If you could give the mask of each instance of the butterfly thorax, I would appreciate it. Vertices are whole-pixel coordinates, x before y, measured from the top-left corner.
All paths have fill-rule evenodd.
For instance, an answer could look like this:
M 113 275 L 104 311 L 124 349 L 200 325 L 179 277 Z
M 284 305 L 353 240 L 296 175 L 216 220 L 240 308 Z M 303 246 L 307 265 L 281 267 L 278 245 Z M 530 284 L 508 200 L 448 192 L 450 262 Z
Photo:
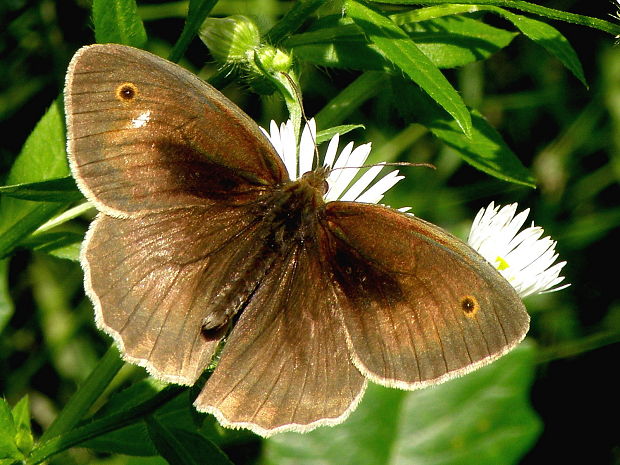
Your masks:
M 261 196 L 255 206 L 254 213 L 256 220 L 253 226 L 255 247 L 239 250 L 238 266 L 222 279 L 220 290 L 211 303 L 208 318 L 203 321 L 203 329 L 207 331 L 221 327 L 228 322 L 249 303 L 260 284 L 278 264 L 287 261 L 292 254 L 301 247 L 316 249 L 317 233 L 324 210 L 325 202 L 323 198 L 327 188 L 325 168 L 305 173 L 300 179 L 287 182 L 274 188 L 271 193 Z
M 263 224 L 267 231 L 273 232 L 273 246 L 276 251 L 295 243 L 300 244 L 316 238 L 316 229 L 324 210 L 325 202 L 323 198 L 327 190 L 326 176 L 327 172 L 323 167 L 304 174 L 301 178 L 286 183 L 275 189 L 265 204 L 265 210 L 263 216 Z

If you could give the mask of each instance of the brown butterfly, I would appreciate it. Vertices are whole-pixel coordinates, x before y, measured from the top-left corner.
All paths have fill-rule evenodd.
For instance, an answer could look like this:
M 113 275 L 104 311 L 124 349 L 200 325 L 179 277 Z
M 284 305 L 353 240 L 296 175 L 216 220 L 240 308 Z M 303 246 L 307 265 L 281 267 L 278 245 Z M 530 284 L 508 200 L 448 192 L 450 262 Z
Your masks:
M 456 377 L 493 361 L 520 342 L 528 329 L 529 317 L 513 287 L 484 259 L 464 243 L 433 224 L 380 205 L 324 200 L 328 170 L 320 167 L 291 182 L 281 159 L 255 123 L 226 97 L 185 69 L 144 51 L 120 45 L 93 45 L 78 50 L 69 66 L 65 91 L 69 160 L 80 190 L 101 211 L 87 233 L 81 255 L 86 291 L 94 304 L 98 326 L 114 338 L 126 360 L 144 367 L 158 379 L 191 386 L 210 363 L 221 342 L 226 339 L 219 363 L 195 401 L 196 409 L 214 414 L 225 427 L 245 427 L 263 436 L 286 430 L 307 431 L 318 426 L 343 422 L 361 399 L 368 379 L 379 384 L 412 390 Z

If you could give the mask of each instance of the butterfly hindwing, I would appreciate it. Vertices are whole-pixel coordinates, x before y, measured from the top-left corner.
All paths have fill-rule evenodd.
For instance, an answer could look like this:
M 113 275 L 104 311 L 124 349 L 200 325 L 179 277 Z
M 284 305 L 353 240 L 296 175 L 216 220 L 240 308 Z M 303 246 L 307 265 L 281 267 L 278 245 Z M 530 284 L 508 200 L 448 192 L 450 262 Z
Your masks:
M 264 280 L 241 315 L 227 342 L 218 365 L 195 402 L 197 409 L 212 413 L 226 426 L 248 428 L 265 437 L 283 430 L 308 431 L 320 425 L 341 423 L 361 398 L 366 385 L 365 379 L 351 363 L 343 328 L 337 316 L 337 303 L 333 288 L 316 247 L 306 243 L 293 248 Z
M 225 324 L 210 331 L 203 330 L 205 319 L 228 321 L 217 303 L 217 296 L 225 286 L 242 285 L 236 277 L 252 267 L 252 258 L 257 252 L 257 229 L 250 215 L 242 209 L 191 207 L 147 214 L 136 218 L 115 218 L 101 213 L 92 224 L 83 247 L 81 259 L 85 272 L 86 289 L 95 306 L 97 324 L 118 342 L 125 359 L 145 367 L 158 378 L 182 384 L 192 384 L 209 362 L 217 345 L 228 328 Z
M 381 206 L 344 202 L 334 202 L 327 205 L 327 223 L 332 234 L 332 242 L 329 254 L 340 294 L 341 312 L 353 361 L 363 374 L 382 384 L 408 389 L 429 385 L 468 372 L 497 358 L 521 341 L 529 327 L 529 317 L 519 297 L 509 283 L 487 262 L 465 244 L 436 226 L 419 219 Z

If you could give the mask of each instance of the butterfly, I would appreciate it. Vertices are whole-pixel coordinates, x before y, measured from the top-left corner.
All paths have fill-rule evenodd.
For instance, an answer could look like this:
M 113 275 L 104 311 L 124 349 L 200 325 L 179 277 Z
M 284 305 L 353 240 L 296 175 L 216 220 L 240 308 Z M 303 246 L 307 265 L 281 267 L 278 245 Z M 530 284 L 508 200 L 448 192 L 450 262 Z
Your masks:
M 530 320 L 518 294 L 493 266 L 463 242 L 433 224 L 385 206 L 345 201 L 325 201 L 329 168 L 318 167 L 291 181 L 281 158 L 256 124 L 230 100 L 187 70 L 147 52 L 122 45 L 89 45 L 77 51 L 69 66 L 65 89 L 69 161 L 79 188 L 99 211 L 86 235 L 81 254 L 86 291 L 94 305 L 97 326 L 113 338 L 127 361 L 145 367 L 152 376 L 168 382 L 192 386 L 218 353 L 219 362 L 195 400 L 197 410 L 214 414 L 223 426 L 247 428 L 264 437 L 282 431 L 308 431 L 318 426 L 342 423 L 359 402 L 369 381 L 392 387 L 414 390 L 462 375 L 499 357 L 523 340 Z

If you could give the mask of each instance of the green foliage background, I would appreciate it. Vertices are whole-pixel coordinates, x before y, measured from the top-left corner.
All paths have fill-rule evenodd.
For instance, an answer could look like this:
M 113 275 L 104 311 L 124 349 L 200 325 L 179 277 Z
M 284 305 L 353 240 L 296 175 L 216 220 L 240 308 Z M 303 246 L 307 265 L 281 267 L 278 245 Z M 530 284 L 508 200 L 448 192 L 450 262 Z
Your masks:
M 620 217 L 620 48 L 614 46 L 614 35 L 620 34 L 615 5 L 607 1 L 555 0 L 544 3 L 552 11 L 526 2 L 489 0 L 456 5 L 441 0 L 395 5 L 344 2 L 252 0 L 193 1 L 175 2 L 96 2 L 94 7 L 86 0 L 7 0 L 0 4 L 0 185 L 0 224 L 0 391 L 6 402 L 0 400 L 0 462 L 124 464 L 192 463 L 493 464 L 554 462 L 620 464 L 618 380 L 620 313 L 616 267 Z M 438 169 L 404 168 L 406 178 L 385 201 L 392 206 L 412 206 L 414 212 L 464 238 L 475 212 L 492 200 L 500 203 L 519 202 L 556 241 L 570 288 L 526 300 L 533 321 L 529 338 L 521 347 L 487 368 L 437 387 L 413 393 L 373 387 L 351 419 L 336 428 L 321 428 L 307 435 L 284 434 L 265 441 L 243 431 L 227 431 L 190 407 L 192 391 L 162 386 L 146 378 L 142 368 L 122 366 L 108 338 L 95 329 L 90 303 L 83 297 L 81 269 L 74 259 L 93 210 L 73 210 L 76 218 L 36 228 L 83 200 L 67 173 L 61 95 L 67 63 L 77 47 L 97 41 L 130 43 L 174 59 L 222 89 L 261 125 L 287 119 L 287 107 L 278 95 L 258 97 L 241 72 L 221 72 L 203 43 L 193 33 L 212 6 L 211 16 L 252 15 L 268 40 L 292 51 L 297 60 L 306 114 L 317 116 L 320 131 L 339 124 L 363 124 L 366 129 L 349 132 L 344 139 L 373 143 L 373 159 L 433 163 Z

